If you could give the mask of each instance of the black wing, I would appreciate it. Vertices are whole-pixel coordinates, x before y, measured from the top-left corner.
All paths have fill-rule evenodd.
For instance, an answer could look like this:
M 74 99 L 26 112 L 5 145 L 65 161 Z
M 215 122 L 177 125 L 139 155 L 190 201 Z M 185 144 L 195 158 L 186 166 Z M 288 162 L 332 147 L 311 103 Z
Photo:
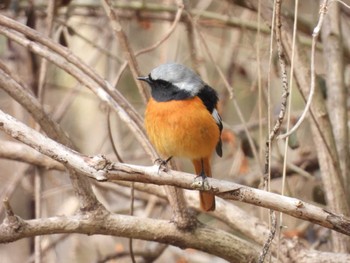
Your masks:
M 222 157 L 222 148 L 221 133 L 223 128 L 222 121 L 222 120 L 219 114 L 216 109 L 218 101 L 218 97 L 217 93 L 214 89 L 207 85 L 205 85 L 200 91 L 197 96 L 201 99 L 208 110 L 211 113 L 219 128 L 220 133 L 220 137 L 216 147 L 216 151 L 218 155 L 218 156 Z

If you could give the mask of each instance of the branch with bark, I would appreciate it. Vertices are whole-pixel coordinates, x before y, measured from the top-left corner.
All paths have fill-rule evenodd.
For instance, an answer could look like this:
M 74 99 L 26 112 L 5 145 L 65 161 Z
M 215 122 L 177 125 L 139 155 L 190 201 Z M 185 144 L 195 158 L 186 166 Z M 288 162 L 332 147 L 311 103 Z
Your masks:
M 200 224 L 196 226 L 192 232 L 179 231 L 173 223 L 166 221 L 111 214 L 101 206 L 93 210 L 84 212 L 73 217 L 56 217 L 45 219 L 28 220 L 24 221 L 15 215 L 7 205 L 7 217 L 0 226 L 0 242 L 11 242 L 25 237 L 57 233 L 105 234 L 137 238 L 157 241 L 179 246 L 196 248 L 224 258 L 231 261 L 235 260 L 241 262 L 257 259 L 260 248 L 254 246 L 223 231 Z M 19 122 L 1 111 L 0 116 L 0 128 L 14 138 L 27 144 L 42 153 L 52 158 L 80 174 L 84 175 L 99 181 L 113 181 L 117 180 L 150 183 L 160 185 L 170 185 L 194 190 L 198 188 L 193 183 L 193 175 L 175 171 L 159 172 L 157 166 L 140 166 L 116 163 L 112 163 L 103 156 L 95 156 L 91 157 L 82 155 L 65 146 L 60 144 Z M 210 179 L 209 182 L 213 190 L 218 196 L 229 199 L 237 200 L 269 208 L 289 214 L 329 228 L 345 234 L 350 235 L 350 219 L 332 213 L 297 199 L 286 197 L 256 189 L 251 188 L 225 181 Z M 218 211 L 230 218 L 228 210 L 229 204 L 219 202 Z M 207 245 L 215 241 L 218 246 Z M 198 208 L 198 199 L 195 204 Z M 267 229 L 262 228 L 266 233 Z M 212 240 L 206 243 L 205 240 Z
M 0 110 L 0 129 L 7 133 L 12 137 L 26 144 L 40 152 L 63 164 L 67 167 L 81 174 L 102 182 L 117 180 L 176 186 L 184 189 L 199 190 L 197 183 L 193 179 L 194 175 L 176 171 L 170 171 L 168 172 L 160 171 L 158 166 L 142 166 L 119 163 L 113 163 L 103 156 L 95 156 L 89 157 L 76 152 L 69 148 L 54 141 L 23 124 Z M 287 197 L 257 189 L 251 188 L 226 181 L 209 178 L 210 190 L 218 196 L 227 199 L 236 200 L 283 212 L 292 216 L 312 222 L 345 234 L 350 235 L 350 219 L 294 198 Z
M 336 161 L 347 148 L 339 144 L 343 139 L 333 140 L 335 134 L 347 141 L 345 107 L 339 114 L 335 111 L 335 116 L 341 116 L 341 120 L 333 123 L 328 120 L 324 101 L 317 95 L 311 109 L 313 121 L 312 128 L 315 138 L 324 183 L 330 182 L 327 194 L 330 204 L 330 209 L 325 209 L 296 198 L 287 197 L 227 181 L 208 178 L 210 189 L 218 198 L 216 211 L 208 214 L 225 224 L 225 226 L 242 234 L 246 239 L 239 238 L 227 231 L 205 225 L 197 220 L 197 214 L 186 206 L 198 208 L 198 189 L 203 190 L 191 174 L 170 170 L 166 172 L 159 170 L 158 166 L 146 166 L 116 163 L 101 155 L 89 156 L 79 153 L 61 128 L 45 110 L 37 98 L 33 96 L 17 76 L 8 70 L 4 63 L 0 63 L 0 87 L 32 115 L 34 119 L 42 127 L 42 133 L 30 128 L 4 112 L 0 111 L 0 129 L 17 140 L 27 145 L 6 141 L 0 143 L 0 157 L 61 171 L 67 169 L 71 178 L 73 187 L 80 201 L 80 211 L 72 216 L 53 217 L 30 220 L 23 220 L 13 212 L 8 200 L 3 201 L 7 217 L 0 226 L 0 243 L 11 242 L 27 237 L 57 233 L 72 233 L 112 235 L 153 241 L 185 248 L 195 248 L 231 261 L 241 262 L 256 261 L 269 231 L 268 227 L 261 219 L 255 218 L 233 204 L 229 200 L 244 202 L 255 206 L 267 208 L 331 229 L 335 234 L 337 251 L 347 251 L 341 247 L 350 235 L 350 221 L 346 202 L 340 203 L 343 190 L 339 185 L 340 178 L 346 179 L 347 151 L 345 157 L 339 165 Z M 154 160 L 157 155 L 144 134 L 141 116 L 124 96 L 107 81 L 70 51 L 43 35 L 7 17 L 0 15 L 0 33 L 6 37 L 61 68 L 91 90 L 101 100 L 115 110 L 123 121 L 130 129 L 146 153 Z M 128 185 L 132 182 L 138 190 L 149 193 L 168 200 L 181 219 L 189 220 L 191 229 L 179 229 L 179 224 L 166 220 L 161 220 L 116 214 L 110 212 L 99 202 L 91 188 L 91 183 L 104 187 L 109 182 L 122 185 Z M 317 262 L 321 259 L 328 262 L 350 261 L 348 254 L 323 253 L 304 246 L 297 241 L 282 238 L 279 244 L 273 239 L 271 246 L 272 257 L 271 262 L 275 262 L 279 250 L 282 262 Z M 133 76 L 139 74 L 136 58 L 120 20 L 125 15 L 114 11 L 111 1 L 104 0 L 104 9 L 125 53 Z M 307 97 L 307 86 L 310 78 L 306 63 L 296 47 L 295 75 L 303 96 Z M 291 40 L 290 21 L 280 12 L 284 27 L 279 28 L 278 42 L 289 57 L 291 53 Z M 174 30 L 183 19 L 184 7 L 181 2 L 177 7 L 165 8 L 166 12 L 177 13 L 173 23 L 162 39 L 151 46 L 152 50 L 174 35 Z M 333 27 L 324 29 L 323 40 L 327 52 L 331 52 L 334 45 L 340 47 L 337 24 L 328 23 Z M 214 16 L 209 12 L 192 10 L 186 7 L 186 12 L 198 18 L 209 18 L 224 23 L 237 26 L 236 20 L 228 16 Z M 171 198 L 176 198 L 181 190 L 187 188 L 182 199 L 187 201 L 177 206 L 172 204 Z M 262 14 L 268 21 L 271 14 L 270 3 L 262 3 Z M 332 54 L 330 61 L 337 63 L 337 70 L 341 70 L 340 52 Z M 131 3 L 126 9 L 140 10 L 152 10 L 153 5 L 135 6 Z M 329 101 L 330 105 L 344 103 L 344 98 L 333 96 Z M 219 67 L 208 46 L 206 51 L 215 67 Z M 177 191 L 166 195 L 160 186 L 166 186 Z M 339 80 L 336 72 L 329 70 L 329 79 Z M 344 92 L 344 83 L 335 83 L 339 91 Z M 250 9 L 254 10 L 255 1 L 241 1 L 250 4 Z M 283 62 L 284 87 L 287 62 Z M 140 86 L 139 91 L 146 98 L 148 93 Z M 199 33 L 202 40 L 206 39 L 203 30 Z M 262 27 L 262 32 L 269 32 L 268 27 Z M 255 24 L 246 28 L 254 30 Z M 335 10 L 332 16 L 339 16 Z M 148 52 L 150 48 L 140 51 Z

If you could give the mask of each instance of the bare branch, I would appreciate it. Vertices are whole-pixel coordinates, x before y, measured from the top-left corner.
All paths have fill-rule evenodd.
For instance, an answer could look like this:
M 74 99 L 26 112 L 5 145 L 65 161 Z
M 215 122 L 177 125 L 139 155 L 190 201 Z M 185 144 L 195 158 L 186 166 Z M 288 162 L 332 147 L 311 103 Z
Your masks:
M 117 37 L 119 41 L 120 45 L 124 51 L 126 57 L 131 71 L 134 79 L 141 95 L 145 103 L 149 97 L 149 92 L 146 88 L 144 84 L 139 81 L 137 81 L 137 77 L 142 76 L 134 53 L 131 47 L 128 39 L 120 23 L 119 17 L 112 7 L 110 0 L 101 0 L 106 13 L 109 18 L 111 26 Z
M 46 113 L 42 107 L 39 101 L 31 94 L 30 94 L 29 90 L 24 88 L 9 75 L 9 71 L 0 69 L 0 87 L 21 104 L 27 111 L 31 113 L 33 117 L 40 125 L 43 130 L 52 138 L 65 145 L 72 147 L 72 144 L 69 139 L 61 129 L 59 125 L 52 120 Z M 100 205 L 98 201 L 92 191 L 91 186 L 87 179 L 88 178 L 81 177 L 76 174 L 72 169 L 69 174 L 71 181 L 76 193 L 80 200 L 81 204 L 81 209 L 86 210 L 93 209 Z M 6 68 L 3 64 L 0 68 Z
M 93 91 L 101 100 L 106 102 L 118 113 L 120 117 L 134 133 L 137 138 L 147 153 L 154 159 L 155 159 L 157 155 L 148 140 L 144 132 L 142 118 L 130 104 L 121 94 L 118 90 L 113 90 L 110 84 L 104 80 L 93 70 L 67 49 L 61 46 L 50 39 L 27 27 L 22 24 L 8 18 L 6 16 L 0 15 L 0 29 L 0 34 L 2 34 L 23 46 L 28 48 L 35 53 L 47 59 L 73 76 L 81 83 Z M 14 32 L 17 31 L 29 37 L 32 41 Z
M 274 126 L 269 132 L 268 138 L 266 142 L 265 157 L 264 185 L 265 187 L 270 183 L 267 181 L 271 179 L 271 167 L 270 160 L 272 145 L 271 145 L 281 128 L 287 108 L 287 101 L 289 94 L 287 75 L 285 51 L 284 51 L 281 38 L 282 38 L 281 30 L 282 32 L 281 12 L 282 0 L 276 0 L 275 3 L 275 27 L 274 27 L 276 39 L 277 47 L 278 58 L 280 67 L 280 72 L 282 84 L 282 92 L 280 108 L 279 114 Z M 274 211 L 270 211 L 271 230 L 268 239 L 264 245 L 263 250 L 259 258 L 259 262 L 264 262 L 266 255 L 267 257 L 268 252 L 276 233 L 276 229 L 277 225 L 276 215 Z
M 195 248 L 218 256 L 232 262 L 254 262 L 257 257 L 258 250 L 256 246 L 221 230 L 216 229 L 203 225 L 198 226 L 193 232 L 183 232 L 178 230 L 175 224 L 165 220 L 160 220 L 123 215 L 115 215 L 108 213 L 90 213 L 85 215 L 79 215 L 68 217 L 63 216 L 57 217 L 45 218 L 37 220 L 30 220 L 21 222 L 20 227 L 16 229 L 12 228 L 5 224 L 0 225 L 0 243 L 11 242 L 26 237 L 30 237 L 38 235 L 45 235 L 59 233 L 72 233 L 112 235 L 161 242 L 184 248 Z M 211 243 L 206 241 L 211 239 Z
M 295 132 L 298 129 L 305 119 L 310 107 L 313 97 L 315 90 L 315 85 L 316 87 L 315 80 L 315 52 L 317 40 L 320 31 L 323 23 L 324 17 L 326 13 L 327 10 L 328 0 L 324 0 L 320 8 L 320 14 L 319 18 L 318 23 L 314 29 L 312 37 L 311 63 L 311 79 L 310 90 L 308 98 L 303 112 L 298 120 L 298 122 L 286 133 L 278 136 L 278 139 L 283 139 Z
M 348 126 L 347 105 L 347 100 L 348 94 L 346 86 L 344 84 L 344 73 L 342 37 L 340 27 L 340 9 L 338 3 L 331 3 L 328 8 L 328 12 L 324 19 L 324 23 L 322 29 L 321 34 L 324 50 L 323 54 L 325 66 L 326 82 L 327 87 L 331 88 L 330 92 L 327 93 L 327 105 L 329 110 L 330 120 L 332 124 L 333 130 L 339 158 L 340 167 L 342 171 L 344 185 L 349 187 L 345 189 L 348 202 L 350 202 L 350 175 L 349 177 L 350 166 Z
M 326 83 L 329 90 L 327 98 L 327 105 L 334 136 L 336 147 L 338 154 L 338 160 L 340 168 L 339 178 L 339 184 L 331 182 L 328 185 L 326 180 L 333 181 L 332 176 L 323 177 L 325 184 L 325 190 L 328 200 L 337 200 L 336 193 L 345 192 L 345 197 L 335 202 L 331 201 L 331 207 L 337 207 L 336 202 L 343 203 L 349 207 L 350 197 L 350 180 L 350 161 L 348 128 L 347 93 L 347 89 L 344 84 L 344 77 L 343 56 L 341 40 L 342 38 L 340 31 L 340 11 L 338 3 L 334 3 L 328 7 L 328 11 L 324 18 L 324 23 L 321 30 L 324 49 L 323 53 L 326 73 Z M 343 236 L 337 235 L 333 235 L 334 252 L 350 252 L 350 239 L 344 240 Z M 323 5 L 328 4 L 325 1 Z M 327 6 L 322 7 L 327 9 Z
M 123 164 L 117 163 L 112 163 L 102 156 L 98 156 L 90 157 L 82 155 L 50 139 L 19 122 L 12 117 L 0 111 L 0 129 L 4 131 L 14 138 L 27 144 L 42 153 L 58 161 L 80 173 L 100 181 L 107 181 L 120 180 L 158 184 L 159 185 L 170 185 L 187 189 L 198 189 L 193 181 L 193 175 L 176 171 L 167 172 L 159 172 L 158 166 L 153 166 L 149 167 Z M 212 187 L 212 191 L 218 196 L 227 199 L 237 200 L 248 203 L 282 212 L 323 226 L 345 234 L 350 235 L 350 219 L 336 214 L 294 198 L 287 197 L 257 189 L 251 188 L 225 181 L 208 178 L 209 182 Z
M 341 171 L 339 163 L 339 159 L 336 147 L 335 140 L 325 103 L 325 101 L 319 89 L 315 89 L 315 92 L 313 96 L 313 102 L 310 106 L 310 111 L 312 119 L 311 125 L 311 129 L 315 146 L 319 161 L 322 179 L 325 189 L 327 189 L 331 186 L 333 190 L 327 190 L 327 201 L 330 208 L 336 212 L 348 216 L 350 212 L 348 203 L 344 201 L 345 194 L 341 175 Z M 310 75 L 309 64 L 307 61 L 305 51 L 297 44 L 294 49 L 295 59 L 294 57 L 295 65 L 294 72 L 296 81 L 299 89 L 303 97 L 307 98 L 310 92 L 309 89 L 312 77 Z M 292 43 L 292 31 L 288 20 L 283 18 L 286 26 L 282 33 L 283 35 L 282 41 L 288 56 L 291 57 Z M 268 20 L 271 13 L 271 9 L 268 5 L 264 3 L 264 9 L 262 12 L 263 17 Z M 345 244 L 349 244 L 348 238 L 342 236 L 343 242 Z M 256 6 L 256 2 L 248 0 L 251 5 Z
M 182 14 L 183 8 L 184 10 L 184 6 L 183 4 L 179 4 L 178 7 L 177 14 L 176 12 L 175 18 L 171 26 L 163 37 L 158 41 L 151 46 L 143 49 L 136 52 L 135 55 L 136 56 L 146 53 L 153 50 L 158 47 L 168 39 L 174 31 L 177 26 Z
M 64 171 L 65 167 L 61 163 L 57 162 L 46 156 L 39 153 L 26 145 L 20 143 L 1 140 L 0 143 L 0 158 L 3 158 L 11 160 L 23 162 L 44 168 L 49 170 L 53 169 L 55 170 Z

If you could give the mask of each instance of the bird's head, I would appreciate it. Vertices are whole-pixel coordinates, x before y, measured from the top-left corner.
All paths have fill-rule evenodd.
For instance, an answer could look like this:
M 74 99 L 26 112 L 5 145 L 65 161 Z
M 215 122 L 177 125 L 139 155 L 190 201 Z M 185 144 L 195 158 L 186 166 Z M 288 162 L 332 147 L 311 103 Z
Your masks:
M 180 100 L 193 97 L 197 95 L 200 91 L 206 84 L 194 71 L 181 64 L 175 63 L 166 63 L 168 64 L 163 64 L 153 69 L 148 76 L 144 77 L 138 77 L 139 80 L 147 82 L 150 86 L 152 90 L 152 96 L 155 100 L 159 101 Z

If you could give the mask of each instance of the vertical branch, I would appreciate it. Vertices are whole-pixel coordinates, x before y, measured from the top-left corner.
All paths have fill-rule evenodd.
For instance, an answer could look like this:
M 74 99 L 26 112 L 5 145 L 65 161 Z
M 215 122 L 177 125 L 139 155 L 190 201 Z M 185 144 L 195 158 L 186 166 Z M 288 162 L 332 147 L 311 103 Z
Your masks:
M 288 83 L 287 76 L 286 63 L 285 52 L 282 45 L 282 37 L 281 30 L 282 26 L 281 19 L 281 4 L 282 0 L 276 0 L 276 6 L 275 10 L 276 14 L 275 18 L 276 20 L 276 28 L 275 26 L 276 34 L 276 40 L 278 59 L 279 62 L 282 85 L 282 92 L 280 110 L 278 117 L 274 126 L 272 130 L 269 135 L 271 142 L 275 139 L 280 130 L 287 108 L 287 99 L 289 95 Z
M 35 171 L 34 172 L 34 188 L 35 214 L 35 218 L 37 219 L 41 218 L 42 206 L 42 202 L 41 198 L 42 192 L 42 172 L 40 168 L 36 167 Z M 35 263 L 41 263 L 42 261 L 41 240 L 41 236 L 35 236 L 34 241 L 34 253 Z
M 310 103 L 310 111 L 312 119 L 311 125 L 311 129 L 320 166 L 322 180 L 328 205 L 331 209 L 345 215 L 349 215 L 349 207 L 348 203 L 344 201 L 345 194 L 342 181 L 340 166 L 338 160 L 339 159 L 328 113 L 326 108 L 324 99 L 321 93 L 315 86 L 314 66 L 311 62 L 311 74 L 308 68 L 308 62 L 306 59 L 307 55 L 300 48 L 297 44 L 295 47 L 295 67 L 294 69 L 296 82 L 301 93 L 305 99 L 311 93 L 310 88 L 310 82 L 312 90 L 314 88 L 315 92 L 313 95 L 313 104 Z M 347 251 L 347 247 L 350 243 L 348 237 L 336 233 L 332 233 L 333 238 L 332 240 L 336 251 Z M 291 57 L 292 44 L 291 31 L 292 30 L 288 29 L 282 33 L 283 35 L 282 41 L 289 57 Z M 315 27 L 313 41 L 315 37 L 321 29 L 324 14 L 327 8 L 327 0 L 324 0 L 320 12 L 320 18 L 317 26 Z M 311 59 L 313 63 L 315 54 L 311 53 Z M 311 48 L 314 50 L 314 43 Z M 293 131 L 291 129 L 289 133 Z
M 34 179 L 35 211 L 35 218 L 41 218 L 42 206 L 41 198 L 42 192 L 42 170 L 36 167 L 34 174 Z M 47 73 L 48 67 L 48 62 L 45 58 L 41 58 L 41 62 L 39 72 L 39 77 L 37 91 L 38 91 L 37 96 L 39 101 L 43 104 L 44 98 L 44 91 L 45 81 Z M 52 31 L 54 14 L 55 8 L 55 0 L 49 0 L 48 3 L 47 10 L 46 29 L 45 36 L 50 37 Z M 42 261 L 41 240 L 41 236 L 35 236 L 35 243 L 34 250 L 35 263 L 41 263 Z M 38 130 L 40 129 L 38 125 L 35 126 Z
M 295 0 L 294 17 L 293 32 L 292 47 L 290 71 L 289 92 L 288 108 L 286 128 L 287 132 L 288 132 L 290 128 L 291 110 L 292 90 L 293 92 L 292 86 L 293 88 L 294 66 L 294 54 L 296 39 L 297 30 L 298 12 L 299 1 Z M 287 137 L 284 143 L 284 147 L 283 164 L 282 176 L 281 195 L 284 195 L 285 191 L 286 180 L 287 170 L 288 155 L 289 151 L 288 152 L 289 146 L 289 137 Z M 279 228 L 280 229 L 278 237 L 278 245 L 280 246 L 281 241 L 282 239 L 283 217 L 283 213 L 280 213 Z M 277 258 L 280 258 L 280 251 L 278 248 L 278 254 Z
M 38 92 L 38 97 L 41 102 L 43 101 L 44 97 L 44 89 L 45 81 L 47 73 L 48 66 L 48 62 L 45 58 L 41 58 L 41 63 L 39 71 Z M 52 32 L 55 7 L 55 0 L 49 0 L 48 3 L 47 10 L 46 29 L 44 34 L 49 38 Z
M 131 48 L 129 41 L 120 23 L 119 17 L 112 7 L 110 0 L 101 0 L 106 13 L 109 16 L 110 24 L 117 37 L 126 57 L 132 74 L 144 102 L 147 102 L 149 97 L 149 91 L 146 89 L 144 84 L 140 81 L 136 81 L 137 77 L 141 75 L 138 64 L 136 60 L 135 54 Z
M 262 97 L 262 86 L 261 65 L 261 56 L 260 52 L 261 48 L 261 0 L 258 0 L 257 19 L 257 39 L 256 46 L 257 66 L 258 90 L 258 104 L 259 124 L 259 145 L 263 145 L 263 126 L 262 121 L 263 117 L 262 113 L 263 109 L 262 108 L 263 104 Z M 263 150 L 262 152 L 263 147 L 259 147 L 259 159 L 261 158 L 262 161 Z
M 323 24 L 324 18 L 327 10 L 328 0 L 323 0 L 323 2 L 321 5 L 320 10 L 320 14 L 318 22 L 316 26 L 313 31 L 312 38 L 311 62 L 311 79 L 310 90 L 308 98 L 304 109 L 300 117 L 297 122 L 293 127 L 291 130 L 284 134 L 278 136 L 279 139 L 283 139 L 295 132 L 300 126 L 305 119 L 311 105 L 312 100 L 314 95 L 316 85 L 315 80 L 315 54 L 317 39 L 319 35 L 321 28 Z
M 267 148 L 271 147 L 271 144 L 280 130 L 287 108 L 287 99 L 289 94 L 286 65 L 285 51 L 284 51 L 282 43 L 282 35 L 281 30 L 282 26 L 281 19 L 281 4 L 282 0 L 276 0 L 275 9 L 275 30 L 277 49 L 279 63 L 280 67 L 280 71 L 282 84 L 282 91 L 280 111 L 278 117 L 274 126 L 269 132 L 269 138 L 267 142 L 268 147 Z M 265 162 L 265 175 L 268 171 L 266 168 L 268 168 L 270 161 L 269 155 L 271 155 L 267 153 L 264 155 L 268 158 Z
M 328 88 L 327 99 L 327 105 L 329 110 L 330 120 L 332 124 L 335 141 L 338 153 L 340 166 L 344 183 L 347 187 L 345 191 L 348 203 L 350 200 L 350 177 L 349 179 L 350 164 L 348 128 L 347 105 L 347 100 L 348 94 L 344 82 L 343 49 L 341 39 L 342 39 L 340 27 L 340 12 L 338 3 L 334 3 L 328 6 L 328 12 L 324 19 L 324 23 L 321 32 L 323 47 L 324 62 L 325 64 L 326 83 Z
M 194 68 L 196 72 L 199 72 L 199 58 L 197 48 L 196 29 L 191 18 L 188 8 L 187 4 L 185 7 L 187 12 L 186 11 L 187 17 L 186 15 L 185 25 L 187 30 L 187 34 L 189 49 L 192 67 L 193 68 Z
M 335 144 L 338 154 L 338 160 L 340 167 L 340 172 L 341 176 L 333 179 L 334 175 L 326 175 L 322 178 L 328 177 L 327 181 L 324 181 L 327 196 L 331 206 L 336 206 L 336 202 L 349 204 L 349 191 L 350 187 L 349 180 L 350 162 L 349 147 L 347 107 L 347 90 L 344 83 L 343 50 L 341 40 L 339 6 L 337 3 L 332 3 L 328 8 L 327 14 L 325 17 L 321 32 L 322 39 L 324 50 L 323 48 L 324 61 L 325 65 L 326 83 L 328 88 L 327 99 L 327 105 L 334 136 Z M 337 237 L 333 239 L 334 251 L 347 253 L 350 251 L 349 238 L 346 242 L 343 237 Z M 345 193 L 345 196 L 332 197 L 334 193 L 339 193 L 341 192 Z M 334 181 L 338 179 L 339 183 L 335 184 Z M 345 189 L 339 189 L 343 184 Z M 326 182 L 330 180 L 330 185 Z
M 269 135 L 268 139 L 266 143 L 267 144 L 265 156 L 266 156 L 265 165 L 265 174 L 270 174 L 270 159 L 272 147 L 272 143 L 279 131 L 281 127 L 287 108 L 287 99 L 289 94 L 286 65 L 285 51 L 284 51 L 282 43 L 282 33 L 281 10 L 282 0 L 276 0 L 274 9 L 275 9 L 275 26 L 275 30 L 277 50 L 282 84 L 282 88 L 281 105 L 279 114 L 275 124 L 271 131 L 269 129 Z M 277 222 L 275 213 L 272 211 L 270 211 L 271 225 L 271 229 L 270 234 L 268 239 L 264 245 L 262 253 L 259 258 L 259 262 L 263 262 L 268 252 L 270 246 L 275 235 L 276 231 Z M 266 180 L 271 177 L 264 177 L 265 185 L 267 184 Z
M 267 119 L 268 132 L 270 133 L 271 129 L 271 95 L 270 97 L 271 91 L 271 71 L 273 59 L 273 46 L 275 30 L 275 13 L 274 9 L 272 13 L 271 26 L 270 46 L 269 53 L 269 63 L 268 67 L 267 88 L 267 109 L 268 107 L 267 114 L 268 114 Z M 269 185 L 270 180 L 269 179 L 271 175 L 270 173 L 271 169 L 270 157 L 271 151 L 271 139 L 269 135 L 268 137 L 265 146 L 266 147 L 265 152 L 264 173 L 263 184 L 263 188 L 269 190 L 270 186 Z M 276 0 L 274 0 L 273 9 L 277 8 L 276 7 Z

